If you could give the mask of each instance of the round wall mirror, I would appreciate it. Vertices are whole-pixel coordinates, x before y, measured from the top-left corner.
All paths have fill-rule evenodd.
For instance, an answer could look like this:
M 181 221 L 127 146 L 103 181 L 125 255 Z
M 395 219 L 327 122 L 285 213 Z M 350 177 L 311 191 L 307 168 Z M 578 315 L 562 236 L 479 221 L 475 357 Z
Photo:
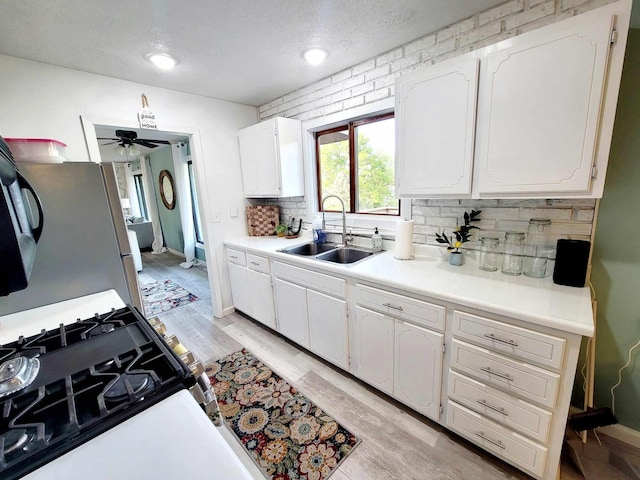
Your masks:
M 162 201 L 166 208 L 172 211 L 175 207 L 176 202 L 175 197 L 175 187 L 173 179 L 170 172 L 167 170 L 162 170 L 159 175 L 159 187 Z

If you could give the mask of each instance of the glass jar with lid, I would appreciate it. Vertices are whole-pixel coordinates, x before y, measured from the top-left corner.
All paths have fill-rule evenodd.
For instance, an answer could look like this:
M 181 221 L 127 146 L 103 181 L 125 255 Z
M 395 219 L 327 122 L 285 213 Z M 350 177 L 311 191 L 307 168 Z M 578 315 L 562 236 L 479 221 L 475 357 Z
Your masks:
M 497 271 L 500 265 L 499 238 L 495 237 L 480 237 L 480 252 L 479 269 L 485 271 Z
M 529 222 L 525 245 L 523 273 L 527 276 L 537 278 L 541 278 L 550 274 L 549 268 L 550 259 L 555 257 L 555 250 L 550 239 L 550 231 L 551 219 L 531 218 Z
M 501 270 L 503 274 L 516 276 L 522 274 L 523 268 L 523 264 L 524 244 L 525 234 L 520 232 L 507 232 L 505 238 L 503 261 Z

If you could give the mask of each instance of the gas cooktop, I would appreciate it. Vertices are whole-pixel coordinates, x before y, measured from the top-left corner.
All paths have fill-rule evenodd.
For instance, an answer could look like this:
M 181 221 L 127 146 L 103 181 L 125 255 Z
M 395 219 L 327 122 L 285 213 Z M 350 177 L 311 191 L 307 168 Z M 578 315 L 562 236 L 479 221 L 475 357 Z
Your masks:
M 12 343 L 0 346 L 0 478 L 13 479 L 24 475 L 178 391 L 195 385 L 195 377 L 148 323 L 134 308 L 129 306 L 109 313 L 73 323 L 26 338 L 22 337 Z

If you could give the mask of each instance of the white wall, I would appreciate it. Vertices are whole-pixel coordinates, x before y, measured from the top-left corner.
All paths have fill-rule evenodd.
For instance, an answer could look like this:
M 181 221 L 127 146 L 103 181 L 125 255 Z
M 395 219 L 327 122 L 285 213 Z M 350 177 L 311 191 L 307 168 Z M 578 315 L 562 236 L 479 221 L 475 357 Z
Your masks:
M 222 308 L 232 306 L 222 242 L 225 238 L 246 234 L 244 215 L 245 201 L 243 197 L 237 135 L 239 129 L 255 123 L 257 119 L 256 108 L 233 103 L 49 65 L 8 56 L 0 55 L 0 134 L 4 137 L 33 138 L 51 138 L 67 143 L 67 158 L 71 161 L 90 161 L 79 116 L 122 120 L 122 124 L 137 122 L 137 113 L 141 106 L 140 95 L 144 93 L 157 117 L 159 130 L 173 130 L 181 126 L 200 130 L 202 159 L 197 159 L 196 168 L 199 186 L 206 185 L 209 200 L 204 213 L 207 240 L 213 236 L 213 245 L 208 245 L 207 258 L 215 252 L 223 281 L 217 280 L 217 285 L 221 286 Z M 221 223 L 212 223 L 211 210 L 220 211 Z M 232 219 L 229 212 L 237 208 L 238 216 Z M 206 181 L 201 182 L 201 174 Z

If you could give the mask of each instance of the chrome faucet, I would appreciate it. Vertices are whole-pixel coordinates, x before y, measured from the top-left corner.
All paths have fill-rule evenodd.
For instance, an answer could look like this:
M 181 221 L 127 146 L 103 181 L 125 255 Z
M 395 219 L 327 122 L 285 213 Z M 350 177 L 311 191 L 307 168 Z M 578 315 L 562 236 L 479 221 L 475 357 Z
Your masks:
M 339 197 L 335 195 L 326 195 L 322 200 L 321 206 L 322 212 L 322 229 L 326 231 L 326 227 L 324 205 L 325 201 L 329 198 L 336 198 L 340 203 L 342 207 L 342 246 L 346 247 L 349 240 L 346 233 L 346 215 L 345 208 L 343 200 Z

